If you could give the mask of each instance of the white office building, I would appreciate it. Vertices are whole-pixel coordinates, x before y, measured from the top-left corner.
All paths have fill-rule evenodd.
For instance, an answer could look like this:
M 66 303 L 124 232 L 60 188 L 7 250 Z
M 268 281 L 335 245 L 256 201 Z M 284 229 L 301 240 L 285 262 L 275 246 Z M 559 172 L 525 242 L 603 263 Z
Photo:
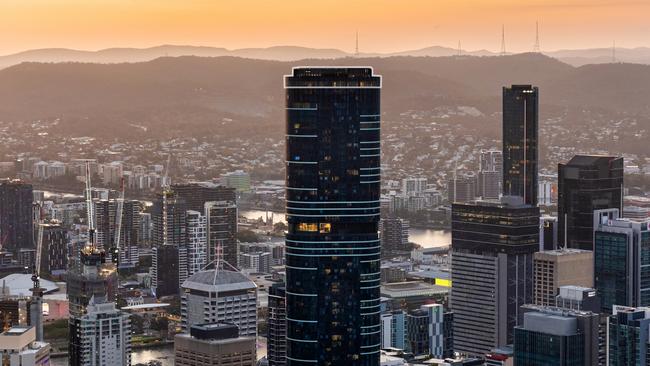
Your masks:
M 211 323 L 232 323 L 238 325 L 240 336 L 257 336 L 257 285 L 242 273 L 223 269 L 198 272 L 191 276 L 183 283 L 181 291 L 181 320 L 183 331 L 188 332 L 192 325 Z

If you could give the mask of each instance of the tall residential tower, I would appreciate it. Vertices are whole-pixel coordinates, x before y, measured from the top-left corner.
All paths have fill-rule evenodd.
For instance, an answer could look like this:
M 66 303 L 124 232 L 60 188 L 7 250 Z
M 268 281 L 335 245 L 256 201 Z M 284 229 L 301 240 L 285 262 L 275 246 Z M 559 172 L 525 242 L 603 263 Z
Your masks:
M 380 347 L 380 246 L 378 232 L 380 213 L 380 102 L 381 77 L 374 74 L 371 67 L 297 67 L 285 78 L 286 100 L 286 193 L 288 230 L 286 241 L 287 363 L 291 366 L 302 365 L 379 365 Z

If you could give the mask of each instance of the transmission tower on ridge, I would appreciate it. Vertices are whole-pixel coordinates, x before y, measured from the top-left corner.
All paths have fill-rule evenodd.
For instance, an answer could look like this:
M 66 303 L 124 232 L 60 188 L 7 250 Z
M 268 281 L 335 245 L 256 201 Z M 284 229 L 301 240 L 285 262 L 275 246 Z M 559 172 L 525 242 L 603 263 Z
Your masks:
M 359 55 L 359 34 L 357 29 L 356 33 L 355 46 L 355 57 L 358 57 Z
M 612 49 L 612 63 L 616 63 L 617 62 L 616 51 L 616 42 L 614 39 Z
M 536 22 L 536 36 L 535 43 L 533 48 L 533 52 L 538 53 L 542 52 L 541 51 L 540 47 L 539 28 L 539 24 L 540 23 Z
M 500 54 L 501 56 L 505 56 L 506 55 L 506 51 L 505 34 L 505 27 L 506 26 L 502 25 L 502 35 L 501 46 L 501 50 Z
M 462 54 L 461 42 L 459 39 L 458 43 L 457 56 L 461 56 Z

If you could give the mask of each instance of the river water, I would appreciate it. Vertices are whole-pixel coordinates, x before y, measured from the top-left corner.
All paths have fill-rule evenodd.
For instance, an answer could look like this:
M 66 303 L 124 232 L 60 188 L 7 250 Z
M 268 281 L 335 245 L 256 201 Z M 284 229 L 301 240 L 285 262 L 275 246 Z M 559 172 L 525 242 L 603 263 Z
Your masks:
M 451 244 L 451 235 L 450 231 L 446 230 L 420 229 L 410 228 L 409 233 L 409 241 L 417 244 L 425 248 L 447 246 Z M 247 210 L 238 212 L 240 215 L 249 219 L 255 220 L 261 217 L 266 219 L 267 212 L 260 210 Z M 286 223 L 284 213 L 278 212 L 273 212 L 273 216 L 274 222 L 282 222 Z M 270 218 L 271 213 L 269 210 L 268 214 Z

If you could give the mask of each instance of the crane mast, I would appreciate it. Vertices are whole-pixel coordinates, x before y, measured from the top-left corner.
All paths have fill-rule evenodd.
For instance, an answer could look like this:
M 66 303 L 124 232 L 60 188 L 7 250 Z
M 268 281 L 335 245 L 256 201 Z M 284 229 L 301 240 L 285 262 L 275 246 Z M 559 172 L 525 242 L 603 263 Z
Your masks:
M 123 211 L 124 201 L 124 194 L 125 190 L 124 183 L 124 179 L 122 176 L 121 180 L 120 195 L 117 200 L 115 223 L 116 227 L 115 231 L 114 246 L 112 251 L 113 259 L 114 263 L 119 267 L 120 251 L 120 246 L 121 232 Z
M 90 171 L 90 162 L 87 161 L 86 164 L 85 180 L 86 186 L 85 190 L 86 192 L 86 201 L 87 215 L 89 238 L 89 242 L 90 246 L 94 249 L 95 245 L 95 240 L 94 236 L 95 232 L 94 215 L 94 208 L 92 200 L 92 191 Z
M 43 242 L 44 221 L 43 202 L 41 201 L 39 208 L 39 213 L 38 232 L 35 255 L 34 265 L 32 279 L 33 284 L 32 293 L 31 311 L 30 312 L 31 322 L 36 329 L 36 341 L 43 341 L 42 301 L 44 290 L 40 285 L 40 278 L 41 262 Z

